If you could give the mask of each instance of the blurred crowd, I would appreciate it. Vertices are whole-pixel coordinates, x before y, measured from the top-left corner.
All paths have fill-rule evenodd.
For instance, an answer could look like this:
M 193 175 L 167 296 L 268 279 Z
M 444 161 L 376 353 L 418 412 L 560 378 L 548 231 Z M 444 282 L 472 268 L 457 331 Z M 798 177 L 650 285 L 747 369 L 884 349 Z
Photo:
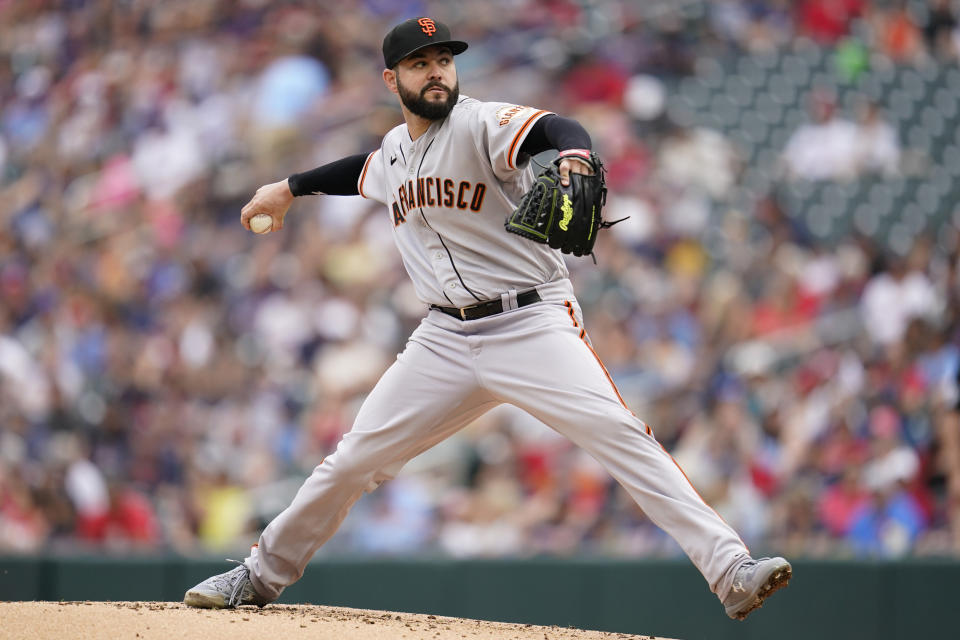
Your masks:
M 597 261 L 569 261 L 592 341 L 629 404 L 679 462 L 701 495 L 756 549 L 812 556 L 960 554 L 960 421 L 957 410 L 960 244 L 956 225 L 938 230 L 899 253 L 861 236 L 819 246 L 768 192 L 747 209 L 726 205 L 745 167 L 737 148 L 717 130 L 677 125 L 665 114 L 663 92 L 703 57 L 788 47 L 800 37 L 834 49 L 855 35 L 873 53 L 906 65 L 921 58 L 956 65 L 958 36 L 955 3 L 848 0 L 677 2 L 506 0 L 480 3 L 173 0 L 0 0 L 0 552 L 165 551 L 192 554 L 247 548 L 348 428 L 362 400 L 427 310 L 414 297 L 381 209 L 353 196 L 298 199 L 282 232 L 258 238 L 238 225 L 240 208 L 260 185 L 350 154 L 373 150 L 401 116 L 379 78 L 381 34 L 403 18 L 428 14 L 446 21 L 471 49 L 457 60 L 463 94 L 548 108 L 583 122 L 608 167 L 609 218 L 631 217 L 600 237 Z M 590 553 L 637 556 L 681 553 L 591 458 L 523 412 L 502 406 L 410 463 L 400 476 L 359 501 L 340 532 L 319 553 L 442 553 L 460 556 Z M 874 104 L 859 122 L 829 127 L 851 158 L 834 173 L 817 160 L 817 131 L 798 132 L 783 151 L 784 180 L 896 172 L 899 143 Z M 811 128 L 833 117 L 826 98 L 813 105 Z

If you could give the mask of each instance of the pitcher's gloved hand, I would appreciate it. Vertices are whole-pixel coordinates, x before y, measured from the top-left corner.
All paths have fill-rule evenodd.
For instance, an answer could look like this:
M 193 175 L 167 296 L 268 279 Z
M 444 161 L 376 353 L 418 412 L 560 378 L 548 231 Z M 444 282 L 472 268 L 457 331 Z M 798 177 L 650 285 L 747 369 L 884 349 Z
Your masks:
M 606 189 L 603 165 L 596 153 L 580 149 L 570 149 L 560 153 L 554 161 L 539 175 L 531 188 L 524 196 L 516 210 L 506 218 L 505 227 L 508 231 L 567 253 L 579 256 L 591 254 L 599 230 L 616 224 L 602 221 L 602 209 L 606 200 Z M 575 160 L 586 164 L 592 171 L 592 175 L 570 171 L 569 176 L 561 174 L 561 166 L 565 160 Z

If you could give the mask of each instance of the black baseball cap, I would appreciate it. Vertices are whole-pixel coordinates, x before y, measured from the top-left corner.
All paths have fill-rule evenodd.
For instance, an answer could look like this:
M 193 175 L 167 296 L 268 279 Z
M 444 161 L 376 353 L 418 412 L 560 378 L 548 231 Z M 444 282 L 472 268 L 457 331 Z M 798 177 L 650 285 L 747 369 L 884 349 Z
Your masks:
M 460 54 L 468 48 L 467 43 L 456 40 L 452 40 L 449 28 L 444 24 L 427 17 L 418 17 L 410 19 L 395 26 L 386 36 L 383 41 L 383 54 L 386 67 L 391 69 L 404 58 L 425 47 L 436 45 L 443 45 L 448 47 L 454 55 Z

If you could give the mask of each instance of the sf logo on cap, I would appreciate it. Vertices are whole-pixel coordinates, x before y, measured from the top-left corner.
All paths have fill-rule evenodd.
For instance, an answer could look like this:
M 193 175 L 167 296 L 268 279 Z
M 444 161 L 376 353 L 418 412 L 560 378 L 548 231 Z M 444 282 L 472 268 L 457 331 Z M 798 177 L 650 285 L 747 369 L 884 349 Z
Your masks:
M 435 24 L 433 20 L 429 18 L 419 18 L 418 23 L 421 27 L 423 32 L 428 36 L 432 36 L 436 32 L 436 28 Z

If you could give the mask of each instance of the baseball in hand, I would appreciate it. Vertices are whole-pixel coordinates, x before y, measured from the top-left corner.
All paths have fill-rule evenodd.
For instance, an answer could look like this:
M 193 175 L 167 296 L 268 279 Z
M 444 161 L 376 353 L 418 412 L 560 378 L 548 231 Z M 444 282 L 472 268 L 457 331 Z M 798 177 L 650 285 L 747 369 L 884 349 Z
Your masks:
M 250 228 L 254 233 L 263 234 L 270 232 L 272 228 L 273 221 L 270 215 L 262 213 L 250 218 L 249 222 Z

